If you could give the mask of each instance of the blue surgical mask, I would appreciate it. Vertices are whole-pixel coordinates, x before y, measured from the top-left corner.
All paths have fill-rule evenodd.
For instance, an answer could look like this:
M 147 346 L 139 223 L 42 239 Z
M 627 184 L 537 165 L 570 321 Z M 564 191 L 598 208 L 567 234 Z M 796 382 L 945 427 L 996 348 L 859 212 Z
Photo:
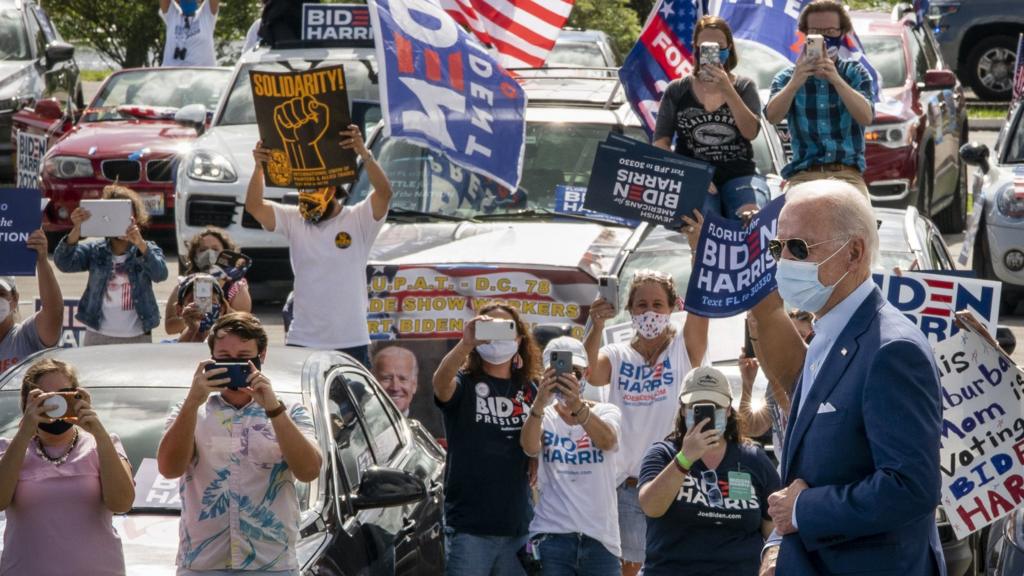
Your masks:
M 197 12 L 198 4 L 196 0 L 179 0 L 179 5 L 184 15 L 189 17 L 193 16 Z
M 219 317 L 220 309 L 220 304 L 213 304 L 210 312 L 203 315 L 199 327 L 199 332 L 205 332 L 211 328 L 216 322 Z
M 827 56 L 831 59 L 835 59 L 838 57 L 839 51 L 843 43 L 843 36 L 832 38 L 825 35 L 824 42 Z
M 719 60 L 722 64 L 723 68 L 725 66 L 731 53 L 730 48 L 724 48 L 719 50 Z
M 813 262 L 792 260 L 784 258 L 777 263 L 776 277 L 779 293 L 786 303 L 801 310 L 810 311 L 816 313 L 824 307 L 837 285 L 845 278 L 849 271 L 845 273 L 837 282 L 830 286 L 823 285 L 818 278 L 818 268 L 833 257 L 849 243 L 848 239 L 842 246 L 821 262 Z

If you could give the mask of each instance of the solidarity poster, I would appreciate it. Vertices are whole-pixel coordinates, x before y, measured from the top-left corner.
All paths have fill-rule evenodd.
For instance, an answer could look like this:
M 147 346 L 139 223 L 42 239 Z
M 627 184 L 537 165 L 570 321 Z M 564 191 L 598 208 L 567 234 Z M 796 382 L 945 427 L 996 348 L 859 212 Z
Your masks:
M 266 168 L 266 185 L 309 190 L 355 181 L 356 160 L 355 151 L 340 147 L 344 137 L 340 134 L 351 122 L 344 70 L 340 65 L 299 72 L 278 73 L 250 71 L 250 79 L 260 137 L 266 147 L 270 149 L 271 158 Z
M 0 188 L 0 275 L 31 276 L 35 274 L 37 253 L 26 246 L 31 233 L 41 227 L 40 194 L 38 189 Z
M 696 257 L 688 285 L 684 307 L 686 311 L 713 318 L 736 315 L 753 307 L 776 288 L 775 263 L 768 250 L 768 242 L 776 237 L 779 216 L 786 196 L 780 196 L 765 206 L 750 222 L 747 229 L 738 221 L 724 219 L 710 214 L 705 218 L 696 250 Z
M 586 209 L 632 220 L 640 220 L 677 228 L 683 215 L 692 216 L 692 210 L 701 208 L 713 174 L 713 168 L 708 164 L 687 158 L 640 142 L 628 143 L 621 138 L 598 144 L 584 205 Z
M 1024 441 L 1019 440 L 1019 431 L 1024 424 L 1022 401 L 1024 397 L 1024 373 L 993 345 L 977 323 L 978 329 L 969 327 L 935 346 L 935 355 L 941 376 L 943 413 L 940 458 L 942 486 L 941 503 L 958 538 L 962 539 L 1008 514 L 1024 502 Z

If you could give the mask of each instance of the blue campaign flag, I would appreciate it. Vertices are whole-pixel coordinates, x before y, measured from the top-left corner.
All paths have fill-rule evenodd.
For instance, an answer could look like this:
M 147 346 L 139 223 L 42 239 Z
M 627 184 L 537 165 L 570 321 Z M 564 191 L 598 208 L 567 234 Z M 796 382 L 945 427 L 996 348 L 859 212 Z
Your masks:
M 803 51 L 804 36 L 797 28 L 801 6 L 800 2 L 764 2 L 764 0 L 711 0 L 710 12 L 728 21 L 734 36 L 761 44 L 794 63 Z M 847 60 L 856 60 L 866 68 L 873 81 L 875 101 L 879 101 L 881 92 L 880 76 L 865 56 L 860 40 L 852 31 L 845 39 L 840 49 L 840 58 Z
M 764 206 L 744 229 L 739 221 L 729 220 L 710 214 L 705 217 L 696 251 L 696 257 L 685 296 L 684 309 L 700 316 L 714 318 L 733 316 L 750 309 L 776 289 L 775 273 L 776 265 L 768 250 L 768 242 L 777 236 L 778 219 L 785 201 L 784 194 Z
M 26 246 L 30 234 L 41 227 L 41 195 L 38 189 L 12 188 L 0 188 L 0 275 L 31 276 L 35 274 L 37 253 Z
M 620 68 L 619 75 L 627 99 L 649 137 L 653 136 L 659 102 L 669 82 L 691 73 L 694 52 L 692 44 L 693 29 L 697 20 L 703 12 L 703 0 L 659 0 L 655 5 L 637 41 Z
M 516 190 L 521 176 L 525 143 L 525 92 L 510 74 L 499 66 L 487 50 L 470 37 L 441 7 L 426 0 L 369 0 L 369 6 L 375 40 L 385 135 L 442 152 L 458 165 L 491 178 L 511 190 Z

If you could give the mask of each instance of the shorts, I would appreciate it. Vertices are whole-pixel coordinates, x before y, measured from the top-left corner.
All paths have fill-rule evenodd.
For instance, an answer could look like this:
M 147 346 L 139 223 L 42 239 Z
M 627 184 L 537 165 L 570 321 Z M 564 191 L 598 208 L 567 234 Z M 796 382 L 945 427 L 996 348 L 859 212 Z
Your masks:
M 741 220 L 737 212 L 745 205 L 755 204 L 760 209 L 770 200 L 770 190 L 765 179 L 758 175 L 736 177 L 727 181 L 714 193 L 709 191 L 705 198 L 702 210 L 703 215 L 712 214 L 733 220 Z

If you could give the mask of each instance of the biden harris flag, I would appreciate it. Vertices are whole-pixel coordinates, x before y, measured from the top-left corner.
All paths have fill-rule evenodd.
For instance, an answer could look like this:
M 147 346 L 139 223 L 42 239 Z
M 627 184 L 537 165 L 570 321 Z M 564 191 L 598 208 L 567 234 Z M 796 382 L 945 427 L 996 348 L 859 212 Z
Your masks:
M 379 71 L 385 134 L 442 152 L 458 165 L 492 179 L 512 190 L 516 189 L 522 172 L 525 131 L 526 96 L 522 88 L 509 73 L 499 66 L 487 50 L 474 40 L 439 6 L 427 0 L 369 0 Z

